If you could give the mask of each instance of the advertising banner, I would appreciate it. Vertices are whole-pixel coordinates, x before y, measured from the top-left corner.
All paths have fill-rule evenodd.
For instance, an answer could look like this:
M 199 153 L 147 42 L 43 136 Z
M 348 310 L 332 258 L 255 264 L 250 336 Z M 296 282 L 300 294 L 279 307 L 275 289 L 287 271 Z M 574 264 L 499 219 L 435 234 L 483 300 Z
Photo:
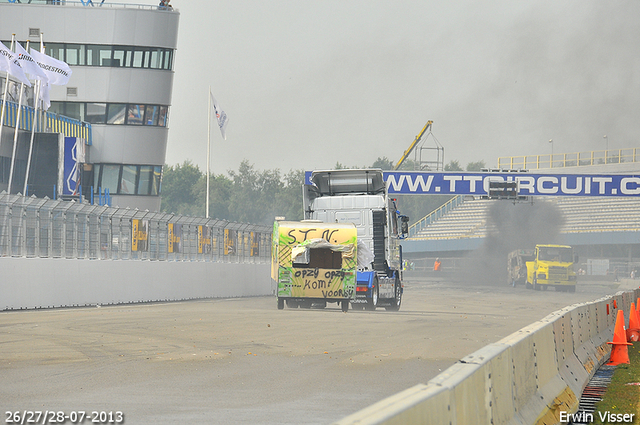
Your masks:
M 233 255 L 237 252 L 235 247 L 237 238 L 237 231 L 229 229 L 224 229 L 224 255 Z
M 182 224 L 170 223 L 168 225 L 168 253 L 180 253 L 181 249 L 182 229 Z
M 604 174 L 535 174 L 523 172 L 437 172 L 383 171 L 383 178 L 387 184 L 389 194 L 411 194 L 424 195 L 428 194 L 451 195 L 468 195 L 483 196 L 488 195 L 490 182 L 517 182 L 518 196 L 582 196 L 597 197 L 614 196 L 619 197 L 640 196 L 640 175 Z M 305 185 L 311 185 L 312 171 L 305 171 Z
M 148 220 L 136 219 L 132 219 L 132 237 L 131 239 L 132 243 L 131 250 L 134 252 L 146 252 L 148 249 L 148 230 L 149 224 Z
M 63 172 L 62 191 L 62 195 L 78 195 L 78 186 L 81 184 L 80 179 L 81 175 L 80 168 L 80 164 L 85 162 L 84 147 L 84 140 L 76 137 L 64 137 L 63 146 L 63 151 L 62 166 Z
M 456 195 L 474 195 L 479 196 L 488 195 L 489 182 L 517 182 L 519 196 L 615 196 L 621 197 L 634 196 L 640 196 L 640 175 L 588 174 L 537 174 L 509 172 L 499 173 L 465 173 L 450 172 L 442 173 L 420 172 L 384 172 L 384 177 L 390 194 L 433 194 Z
M 254 232 L 250 232 L 250 256 L 253 257 L 259 257 L 260 240 L 260 238 L 259 240 L 260 235 Z
M 210 230 L 208 226 L 198 225 L 198 231 L 197 235 L 198 239 L 198 254 L 209 254 L 211 251 L 211 241 Z

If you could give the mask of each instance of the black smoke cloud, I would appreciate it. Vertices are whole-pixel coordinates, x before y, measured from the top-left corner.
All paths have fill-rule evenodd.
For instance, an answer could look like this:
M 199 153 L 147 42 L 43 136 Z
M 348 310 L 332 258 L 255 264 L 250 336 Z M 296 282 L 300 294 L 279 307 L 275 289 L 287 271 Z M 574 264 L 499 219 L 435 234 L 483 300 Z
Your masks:
M 507 284 L 506 266 L 508 253 L 517 249 L 532 249 L 537 244 L 552 244 L 563 243 L 560 231 L 564 223 L 564 218 L 563 214 L 553 201 L 515 202 L 500 200 L 493 203 L 488 210 L 486 220 L 488 233 L 482 246 L 472 253 L 465 272 L 465 279 L 472 283 L 476 282 L 488 284 Z

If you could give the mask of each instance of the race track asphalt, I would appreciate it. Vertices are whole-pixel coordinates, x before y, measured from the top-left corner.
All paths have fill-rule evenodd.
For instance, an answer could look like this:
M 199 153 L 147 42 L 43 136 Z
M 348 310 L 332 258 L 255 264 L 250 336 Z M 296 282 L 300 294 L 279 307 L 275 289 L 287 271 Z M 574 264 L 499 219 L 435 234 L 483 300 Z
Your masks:
M 14 411 L 123 412 L 126 424 L 328 424 L 418 383 L 425 383 L 461 358 L 565 306 L 597 299 L 620 290 L 619 282 L 583 282 L 575 293 L 527 290 L 503 285 L 466 284 L 433 277 L 407 281 L 401 311 L 350 311 L 343 314 L 335 303 L 324 309 L 277 309 L 275 297 L 263 297 L 45 310 L 0 312 L 0 406 L 5 419 Z

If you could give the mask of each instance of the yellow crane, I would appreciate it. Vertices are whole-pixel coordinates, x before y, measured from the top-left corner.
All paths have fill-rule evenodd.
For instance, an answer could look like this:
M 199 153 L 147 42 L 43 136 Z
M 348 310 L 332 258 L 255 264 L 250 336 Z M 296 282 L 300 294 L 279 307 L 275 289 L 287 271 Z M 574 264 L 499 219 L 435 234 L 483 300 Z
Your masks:
M 434 121 L 429 120 L 420 132 L 415 138 L 415 139 L 404 153 L 398 162 L 394 167 L 394 170 L 397 170 L 404 162 L 414 150 L 420 142 L 427 131 L 431 132 L 431 128 Z

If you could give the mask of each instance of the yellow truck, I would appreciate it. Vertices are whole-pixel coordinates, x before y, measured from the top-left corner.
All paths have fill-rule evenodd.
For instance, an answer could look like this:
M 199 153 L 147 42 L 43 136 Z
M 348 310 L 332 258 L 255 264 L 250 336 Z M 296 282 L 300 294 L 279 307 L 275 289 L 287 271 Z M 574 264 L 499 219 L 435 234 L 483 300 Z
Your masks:
M 533 254 L 533 259 L 526 262 L 527 277 L 526 280 L 526 287 L 530 289 L 539 290 L 546 290 L 552 286 L 558 291 L 575 292 L 576 286 L 576 274 L 574 268 L 574 264 L 578 259 L 574 256 L 572 247 L 564 245 L 536 245 Z
M 358 257 L 357 230 L 353 223 L 326 223 L 316 220 L 304 220 L 299 222 L 295 221 L 275 221 L 273 229 L 272 248 L 271 276 L 276 285 L 277 308 L 282 310 L 286 304 L 290 308 L 324 308 L 329 303 L 335 302 L 341 305 L 342 311 L 347 312 L 351 300 L 355 299 L 356 278 Z

